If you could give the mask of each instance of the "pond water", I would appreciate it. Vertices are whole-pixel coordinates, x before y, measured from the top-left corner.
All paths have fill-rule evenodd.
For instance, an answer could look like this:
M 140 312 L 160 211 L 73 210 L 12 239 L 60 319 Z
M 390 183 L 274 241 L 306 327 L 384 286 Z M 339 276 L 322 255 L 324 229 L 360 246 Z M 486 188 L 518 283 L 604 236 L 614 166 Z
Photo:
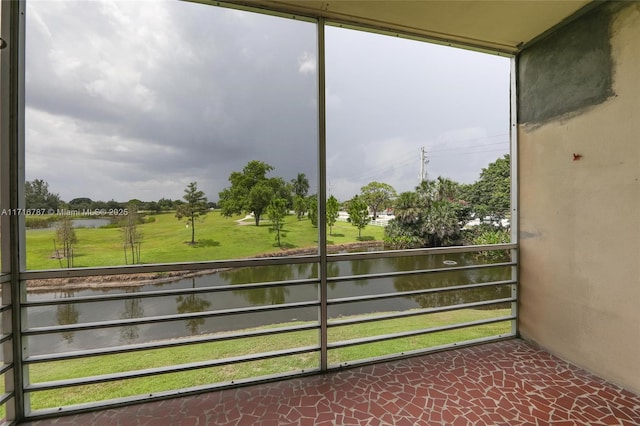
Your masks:
M 73 229 L 74 228 L 99 228 L 111 224 L 111 219 L 95 218 L 92 219 L 71 219 Z M 59 223 L 58 221 L 49 223 L 48 228 L 56 228 Z
M 30 327 L 83 323 L 108 320 L 129 319 L 181 313 L 210 311 L 318 300 L 318 284 L 310 283 L 265 288 L 233 290 L 186 295 L 70 304 L 28 309 L 28 322 Z M 504 280 L 509 280 L 511 272 L 509 266 L 460 271 L 451 271 L 453 261 L 459 266 L 482 263 L 474 253 L 458 254 L 348 261 L 329 263 L 329 277 L 349 277 L 375 273 L 424 269 L 437 269 L 443 272 L 395 277 L 369 278 L 327 283 L 329 300 L 363 295 L 382 294 Z M 111 346 L 225 331 L 229 331 L 293 321 L 318 321 L 318 307 L 309 307 L 245 314 L 238 314 L 202 319 L 194 319 L 84 331 L 67 332 L 60 335 L 44 335 L 29 338 L 29 353 L 34 354 Z M 169 289 L 210 287 L 311 278 L 317 277 L 317 264 L 300 264 L 239 268 L 168 283 L 121 289 L 102 289 L 28 294 L 28 300 L 143 292 Z M 471 290 L 459 290 L 363 302 L 338 304 L 329 307 L 329 318 L 432 307 L 510 297 L 510 287 L 503 285 Z

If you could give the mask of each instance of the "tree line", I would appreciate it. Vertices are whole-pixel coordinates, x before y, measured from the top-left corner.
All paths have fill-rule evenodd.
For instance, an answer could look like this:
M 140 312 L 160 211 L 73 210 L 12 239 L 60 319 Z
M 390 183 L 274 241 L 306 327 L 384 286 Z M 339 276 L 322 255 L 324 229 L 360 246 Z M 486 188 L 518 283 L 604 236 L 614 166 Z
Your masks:
M 510 234 L 501 226 L 510 211 L 510 158 L 508 154 L 482 169 L 479 179 L 472 184 L 462 184 L 445 177 L 423 181 L 414 190 L 398 194 L 392 186 L 386 183 L 374 181 L 362 187 L 360 193 L 341 203 L 333 195 L 328 198 L 326 204 L 326 220 L 330 235 L 341 210 L 347 211 L 349 223 L 358 228 L 358 238 L 362 238 L 361 231 L 384 210 L 393 211 L 393 218 L 385 229 L 385 243 L 392 248 L 436 247 L 466 243 L 507 242 Z M 292 209 L 299 220 L 306 216 L 315 227 L 318 223 L 318 201 L 316 195 L 307 195 L 309 187 L 306 177 L 301 173 L 289 183 L 279 177 L 266 177 L 275 168 L 263 162 L 255 160 L 249 162 L 241 172 L 232 172 L 229 178 L 230 186 L 219 193 L 219 206 L 223 215 L 251 214 L 257 227 L 265 213 L 269 219 L 279 245 L 285 215 Z M 481 224 L 465 237 L 462 227 L 474 217 Z
M 400 193 L 393 202 L 394 217 L 385 229 L 385 242 L 393 248 L 436 247 L 468 243 L 479 244 L 507 242 L 510 238 L 509 233 L 503 226 L 503 221 L 510 212 L 511 189 L 510 174 L 510 158 L 508 154 L 482 169 L 479 179 L 472 184 L 461 184 L 450 179 L 441 177 L 434 180 L 424 180 L 412 191 Z M 463 226 L 475 218 L 479 225 L 463 233 Z
M 463 225 L 473 218 L 489 223 L 477 228 L 472 235 L 472 243 L 481 244 L 505 240 L 509 234 L 500 226 L 510 210 L 510 157 L 505 155 L 483 169 L 478 180 L 472 184 L 461 184 L 445 177 L 422 181 L 414 190 L 400 193 L 387 183 L 373 181 L 362 187 L 360 193 L 341 203 L 332 195 L 326 201 L 326 221 L 330 236 L 341 210 L 347 212 L 349 222 L 358 228 L 358 239 L 362 238 L 362 230 L 384 210 L 394 213 L 385 230 L 385 244 L 391 248 L 436 247 L 463 243 Z M 140 247 L 143 236 L 136 227 L 145 220 L 139 212 L 158 213 L 164 211 L 174 211 L 177 220 L 186 220 L 191 229 L 191 244 L 196 245 L 196 223 L 217 206 L 223 216 L 229 217 L 241 214 L 251 215 L 257 227 L 265 215 L 279 247 L 284 236 L 285 218 L 293 211 L 298 221 L 308 217 L 313 226 L 318 226 L 318 202 L 316 194 L 308 195 L 309 183 L 305 173 L 299 173 L 290 181 L 268 175 L 275 167 L 261 161 L 252 160 L 240 171 L 233 171 L 228 178 L 230 185 L 219 192 L 219 203 L 210 203 L 195 181 L 188 184 L 181 200 L 160 199 L 156 202 L 129 201 L 125 203 L 94 201 L 88 198 L 76 198 L 65 204 L 57 194 L 49 192 L 47 181 L 36 179 L 25 184 L 26 208 L 33 209 L 57 210 L 63 208 L 78 210 L 109 209 L 127 207 L 128 214 L 118 220 L 122 232 L 125 263 L 140 263 Z M 59 221 L 56 234 L 63 251 L 59 258 L 72 259 L 73 245 L 78 241 L 67 217 Z M 68 266 L 72 266 L 72 260 L 67 260 Z
M 97 200 L 93 200 L 87 197 L 82 197 L 74 198 L 67 202 L 63 201 L 58 194 L 50 191 L 48 183 L 42 179 L 33 179 L 35 180 L 25 182 L 25 205 L 27 209 L 56 213 L 60 210 L 89 211 L 104 210 L 110 210 L 126 208 L 129 204 L 134 203 L 138 206 L 139 210 L 155 214 L 162 212 L 167 212 L 176 210 L 180 206 L 186 202 L 182 199 L 171 199 L 163 197 L 156 201 L 144 201 L 137 199 L 132 199 L 124 202 L 112 200 L 107 201 Z M 207 208 L 216 208 L 216 203 L 212 202 L 207 202 Z

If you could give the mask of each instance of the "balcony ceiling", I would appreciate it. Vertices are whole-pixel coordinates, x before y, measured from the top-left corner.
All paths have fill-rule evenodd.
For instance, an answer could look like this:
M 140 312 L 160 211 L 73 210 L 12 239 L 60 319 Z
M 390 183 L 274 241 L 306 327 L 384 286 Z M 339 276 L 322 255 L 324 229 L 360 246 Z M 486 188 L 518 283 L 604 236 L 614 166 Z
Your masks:
M 596 4 L 591 0 L 427 0 L 418 1 L 396 0 L 333 0 L 327 1 L 305 0 L 245 0 L 232 3 L 261 7 L 283 12 L 311 16 L 322 17 L 348 24 L 359 24 L 395 32 L 428 37 L 439 41 L 473 46 L 478 48 L 515 53 L 522 47 L 546 32 L 563 23 L 588 4 Z

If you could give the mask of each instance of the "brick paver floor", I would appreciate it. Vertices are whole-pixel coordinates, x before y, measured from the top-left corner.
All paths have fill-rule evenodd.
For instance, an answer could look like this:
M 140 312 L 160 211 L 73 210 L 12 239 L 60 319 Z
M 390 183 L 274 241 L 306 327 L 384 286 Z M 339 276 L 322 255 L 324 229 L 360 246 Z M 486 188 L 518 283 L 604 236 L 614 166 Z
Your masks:
M 640 425 L 640 397 L 569 364 L 519 339 L 508 340 L 395 361 L 349 369 L 323 375 L 312 376 L 118 408 L 25 423 L 32 426 L 55 425 L 295 425 L 474 425 Z

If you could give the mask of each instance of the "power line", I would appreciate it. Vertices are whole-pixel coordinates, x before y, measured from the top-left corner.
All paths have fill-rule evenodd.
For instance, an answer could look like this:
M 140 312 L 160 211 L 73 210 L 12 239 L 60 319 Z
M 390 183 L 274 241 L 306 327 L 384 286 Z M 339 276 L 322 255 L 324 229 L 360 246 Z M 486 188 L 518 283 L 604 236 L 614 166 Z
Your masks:
M 484 140 L 499 137 L 509 136 L 509 133 L 500 133 L 502 134 L 498 134 L 485 136 L 470 138 L 465 138 L 447 141 L 443 143 L 450 144 L 461 143 L 466 142 L 470 142 L 480 140 Z
M 427 179 L 428 174 L 426 167 L 431 158 L 442 158 L 446 157 L 497 152 L 509 153 L 509 141 L 485 143 L 471 146 L 453 147 L 430 151 L 427 159 L 427 151 L 425 147 L 421 147 L 420 152 L 421 152 L 419 177 L 421 181 Z M 391 172 L 415 162 L 415 154 L 408 154 L 400 157 L 391 164 L 387 164 L 371 168 L 370 166 L 365 173 L 353 173 L 341 175 L 341 178 L 349 179 L 356 178 L 362 181 L 378 178 Z M 469 139 L 456 142 L 466 142 L 507 135 L 507 134 L 495 135 L 482 138 Z M 495 146 L 496 145 L 504 145 L 504 148 L 478 149 Z M 333 173 L 337 175 L 340 173 Z
M 459 156 L 464 155 L 477 154 L 493 152 L 503 152 L 508 153 L 508 147 L 504 148 L 494 149 L 487 150 L 475 151 L 469 151 L 457 153 L 453 153 L 437 154 L 432 157 L 438 157 Z
M 459 147 L 448 147 L 441 149 L 431 150 L 432 153 L 439 152 L 452 151 L 468 149 L 497 145 L 508 145 L 510 141 L 498 141 L 500 142 L 495 142 L 491 143 L 483 144 L 472 145 Z

